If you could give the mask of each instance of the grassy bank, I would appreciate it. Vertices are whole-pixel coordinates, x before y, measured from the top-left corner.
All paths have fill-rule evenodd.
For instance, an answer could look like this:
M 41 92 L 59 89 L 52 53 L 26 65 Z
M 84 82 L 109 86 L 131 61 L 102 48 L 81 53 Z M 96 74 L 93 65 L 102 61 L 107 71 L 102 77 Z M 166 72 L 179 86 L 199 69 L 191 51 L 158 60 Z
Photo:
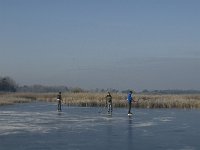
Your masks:
M 133 103 L 133 107 L 144 108 L 200 108 L 200 94 L 196 94 L 172 95 L 147 95 L 137 94 L 133 97 L 136 101 L 139 100 L 139 102 L 137 103 Z M 63 100 L 63 104 L 70 106 L 82 106 L 86 107 L 89 106 L 93 107 L 98 106 L 105 106 L 105 97 L 107 93 L 64 93 L 62 94 Z M 55 102 L 56 102 L 56 97 L 57 93 L 14 93 L 12 94 L 1 94 L 0 97 L 0 105 L 2 105 L 18 103 L 30 102 L 34 100 L 40 101 Z M 113 106 L 116 107 L 127 107 L 126 94 L 118 93 L 112 93 L 113 101 Z

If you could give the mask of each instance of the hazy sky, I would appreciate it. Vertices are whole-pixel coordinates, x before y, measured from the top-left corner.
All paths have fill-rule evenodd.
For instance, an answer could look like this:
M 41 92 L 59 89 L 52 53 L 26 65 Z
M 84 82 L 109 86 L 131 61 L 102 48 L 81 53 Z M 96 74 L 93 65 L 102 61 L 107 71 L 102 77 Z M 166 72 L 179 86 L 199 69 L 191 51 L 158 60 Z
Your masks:
M 79 87 L 87 89 L 104 88 L 127 89 L 131 88 L 136 90 L 149 89 L 200 89 L 200 0 L 0 0 L 0 76 L 9 76 L 21 85 L 43 84 L 44 85 L 65 85 L 71 87 Z

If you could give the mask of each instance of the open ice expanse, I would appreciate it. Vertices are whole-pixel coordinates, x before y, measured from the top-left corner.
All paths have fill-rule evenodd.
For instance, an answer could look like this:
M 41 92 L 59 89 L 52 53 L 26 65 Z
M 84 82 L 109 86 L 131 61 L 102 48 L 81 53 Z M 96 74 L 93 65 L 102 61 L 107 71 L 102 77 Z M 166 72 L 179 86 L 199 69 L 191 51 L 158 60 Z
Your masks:
M 19 104 L 7 106 L 0 106 L 0 150 L 34 150 L 38 149 L 43 150 L 100 150 L 128 150 L 132 149 L 139 150 L 150 150 L 148 149 L 157 150 L 196 150 L 200 149 L 200 118 L 199 120 L 200 110 L 168 109 L 131 109 L 134 114 L 131 118 L 127 116 L 127 109 L 123 108 L 114 108 L 113 115 L 107 115 L 106 109 L 99 107 L 71 107 L 63 106 L 63 111 L 60 113 L 56 112 L 56 103 L 48 103 L 34 102 L 36 103 Z

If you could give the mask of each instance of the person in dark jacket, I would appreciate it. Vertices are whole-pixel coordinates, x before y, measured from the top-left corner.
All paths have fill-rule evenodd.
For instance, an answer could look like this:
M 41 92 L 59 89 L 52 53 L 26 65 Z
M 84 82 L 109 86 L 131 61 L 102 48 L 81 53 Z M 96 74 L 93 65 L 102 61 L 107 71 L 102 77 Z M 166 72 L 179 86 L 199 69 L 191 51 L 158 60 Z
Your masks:
M 59 92 L 57 96 L 57 103 L 58 101 L 57 109 L 58 111 L 62 111 L 61 108 L 61 103 L 62 99 L 61 92 Z
M 112 97 L 109 91 L 108 94 L 106 96 L 106 106 L 108 109 L 108 113 L 112 113 L 112 108 L 113 110 L 112 105 Z

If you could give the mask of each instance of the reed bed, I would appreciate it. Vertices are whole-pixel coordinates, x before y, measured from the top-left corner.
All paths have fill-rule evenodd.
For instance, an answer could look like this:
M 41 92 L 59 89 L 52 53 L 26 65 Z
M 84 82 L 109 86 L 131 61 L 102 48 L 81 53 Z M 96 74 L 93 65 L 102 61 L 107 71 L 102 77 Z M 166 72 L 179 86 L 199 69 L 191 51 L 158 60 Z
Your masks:
M 134 100 L 139 102 L 133 102 L 133 107 L 142 108 L 200 108 L 200 94 L 196 94 L 168 95 L 154 95 L 134 94 Z M 62 103 L 65 105 L 72 106 L 93 107 L 104 107 L 106 103 L 105 98 L 105 97 L 107 93 L 95 93 L 90 92 L 86 93 L 62 93 L 62 99 L 63 99 Z M 29 102 L 34 101 L 38 101 L 55 102 L 56 104 L 56 99 L 57 93 L 15 93 L 11 94 L 0 94 L 0 105 Z M 118 93 L 111 93 L 111 94 L 113 98 L 113 106 L 116 107 L 127 107 L 127 105 L 126 94 Z
M 33 101 L 30 99 L 21 97 L 17 97 L 12 94 L 1 94 L 0 97 L 0 106 L 5 105 L 9 105 L 17 103 L 27 103 Z
M 200 95 L 138 95 L 139 103 L 137 104 L 136 102 L 135 107 L 146 108 L 200 108 Z

